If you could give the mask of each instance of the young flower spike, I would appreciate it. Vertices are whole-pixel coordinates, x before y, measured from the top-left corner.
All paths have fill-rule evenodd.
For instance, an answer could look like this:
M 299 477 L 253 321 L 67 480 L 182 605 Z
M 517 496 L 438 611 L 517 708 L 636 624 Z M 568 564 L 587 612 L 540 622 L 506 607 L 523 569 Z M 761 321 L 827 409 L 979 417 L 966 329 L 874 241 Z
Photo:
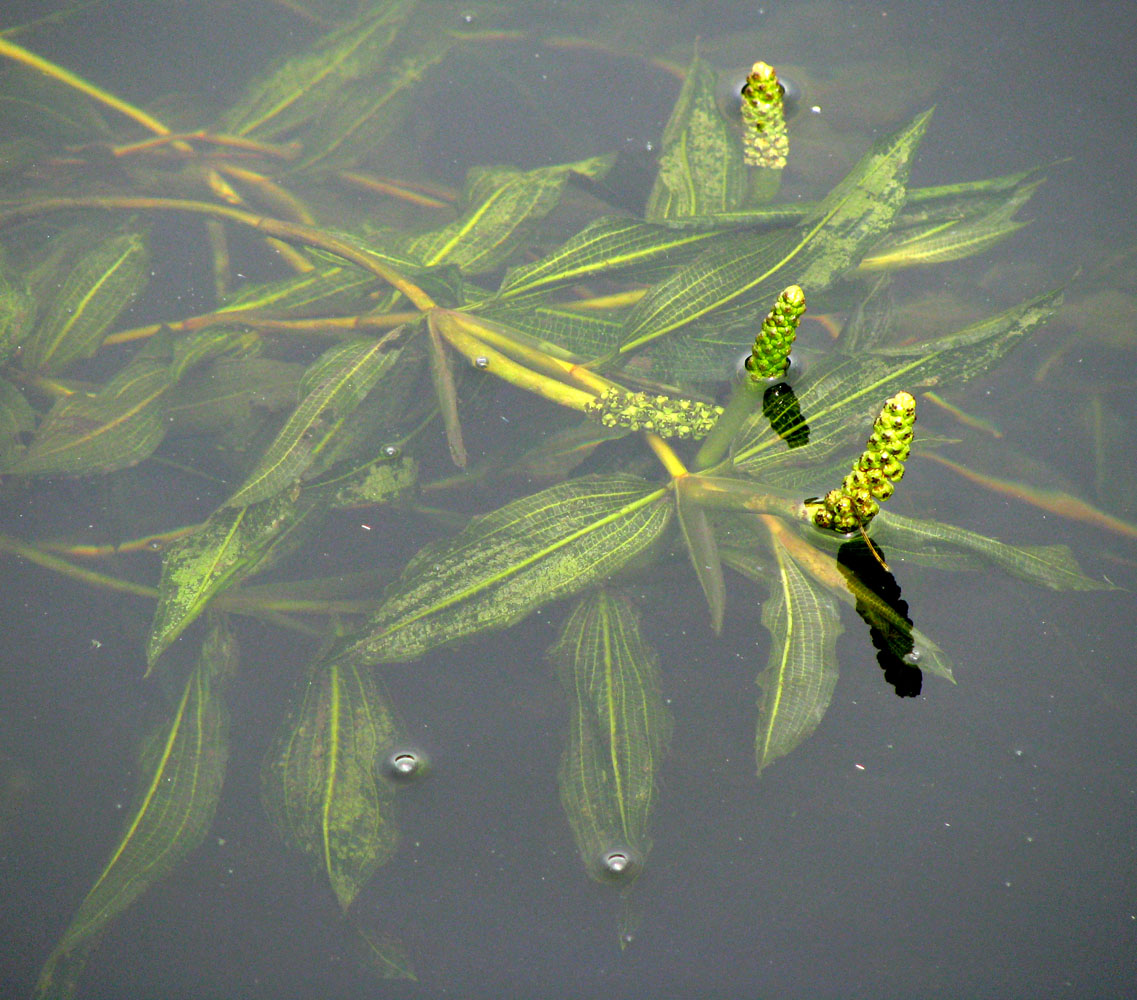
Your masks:
M 753 66 L 741 93 L 741 116 L 746 129 L 744 140 L 744 159 L 748 165 L 781 171 L 786 165 L 789 148 L 784 109 L 784 93 L 774 68 L 763 62 L 757 62 Z
M 838 489 L 830 491 L 821 501 L 811 506 L 811 517 L 817 526 L 847 533 L 867 525 L 879 510 L 879 504 L 892 495 L 895 483 L 903 476 L 905 462 L 909 455 L 916 415 L 915 398 L 907 392 L 901 391 L 886 401 L 876 421 L 865 449 Z
M 788 367 L 789 355 L 800 320 L 807 308 L 803 291 L 798 285 L 792 285 L 783 290 L 764 320 L 754 343 L 751 355 L 745 360 L 745 367 L 753 380 L 758 381 L 782 378 Z
M 723 411 L 721 407 L 694 400 L 676 399 L 663 395 L 652 395 L 642 392 L 631 392 L 618 388 L 609 388 L 584 406 L 584 411 L 606 427 L 624 427 L 634 431 L 651 431 L 664 438 L 699 439 L 709 433 Z

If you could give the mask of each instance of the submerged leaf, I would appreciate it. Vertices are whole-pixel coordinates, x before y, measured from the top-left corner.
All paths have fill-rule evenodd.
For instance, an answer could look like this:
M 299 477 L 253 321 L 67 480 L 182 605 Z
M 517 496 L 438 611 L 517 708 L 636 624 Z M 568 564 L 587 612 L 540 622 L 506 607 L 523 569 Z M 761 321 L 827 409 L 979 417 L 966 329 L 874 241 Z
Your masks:
M 303 398 L 242 485 L 225 504 L 232 507 L 246 506 L 274 496 L 300 479 L 335 435 L 340 422 L 361 402 L 379 379 L 392 368 L 399 355 L 397 343 L 402 330 L 395 330 L 378 340 L 352 340 L 329 349 L 309 368 L 301 382 Z
M 576 593 L 611 576 L 657 543 L 670 523 L 671 508 L 666 491 L 630 475 L 585 476 L 515 501 L 495 511 L 475 518 L 459 535 L 426 545 L 408 564 L 400 580 L 390 589 L 379 612 L 359 631 L 334 645 L 330 659 L 366 662 L 392 662 L 412 660 L 431 649 L 489 629 L 505 628 L 548 602 Z
M 676 491 L 676 507 L 678 522 L 693 567 L 707 602 L 710 613 L 712 630 L 717 634 L 721 633 L 726 595 L 721 563 L 713 530 L 705 510 L 696 503 L 685 499 L 684 484 L 689 477 L 680 478 Z
M 109 238 L 80 256 L 56 293 L 52 296 L 36 328 L 23 344 L 21 363 L 26 370 L 58 372 L 74 361 L 94 354 L 114 320 L 144 288 L 149 278 L 149 253 L 144 235 L 128 232 Z
M 148 667 L 152 667 L 159 656 L 208 606 L 219 593 L 296 548 L 306 538 L 302 528 L 319 519 L 314 504 L 280 496 L 249 506 L 237 508 L 222 507 L 194 532 L 175 541 L 164 554 L 158 601 L 147 645 Z
M 225 626 L 218 624 L 206 635 L 199 660 L 187 682 L 169 724 L 144 763 L 142 790 L 120 841 L 43 968 L 36 989 L 36 996 L 48 1000 L 72 995 L 83 966 L 103 931 L 150 887 L 173 871 L 204 837 L 213 821 L 228 758 L 228 714 L 221 692 L 222 681 L 235 671 L 238 657 L 237 645 Z
M 717 74 L 705 61 L 696 57 L 687 71 L 685 81 L 663 134 L 658 173 L 645 210 L 646 220 L 654 222 L 687 216 L 699 216 L 731 211 L 740 207 L 747 188 L 747 175 L 740 137 L 719 111 L 716 98 Z
M 803 572 L 776 538 L 773 545 L 779 574 L 771 585 L 771 595 L 763 607 L 762 622 L 771 634 L 773 642 L 767 668 L 758 678 L 762 691 L 756 749 L 758 774 L 774 760 L 791 752 L 816 729 L 827 710 L 837 679 L 836 639 L 843 630 L 834 600 Z
M 606 158 L 598 157 L 580 162 L 538 168 L 525 172 L 503 167 L 484 167 L 471 170 L 462 199 L 466 208 L 458 220 L 437 231 L 423 234 L 408 241 L 404 249 L 426 267 L 451 263 L 470 275 L 495 269 L 505 262 L 524 238 L 530 224 L 543 218 L 557 205 L 566 182 L 573 172 L 592 177 L 602 176 L 610 163 Z
M 77 393 L 58 401 L 46 415 L 25 452 L 15 455 L 1 471 L 25 475 L 80 475 L 109 472 L 134 465 L 149 457 L 161 442 L 166 432 L 162 397 L 172 384 L 167 364 L 148 358 L 137 358 L 95 394 Z
M 393 822 L 393 789 L 375 772 L 380 757 L 398 742 L 399 730 L 394 711 L 368 671 L 348 663 L 315 663 L 302 681 L 294 709 L 280 730 L 262 768 L 262 794 L 265 808 L 279 833 L 290 846 L 310 856 L 329 881 L 341 908 L 346 910 L 379 865 L 386 861 L 394 850 L 398 834 Z
M 549 654 L 571 699 L 570 733 L 559 774 L 561 800 L 579 851 L 591 875 L 598 878 L 638 876 L 651 846 L 647 828 L 656 794 L 656 772 L 671 732 L 671 717 L 660 696 L 658 658 L 640 634 L 638 615 L 626 601 L 601 589 L 579 600 Z

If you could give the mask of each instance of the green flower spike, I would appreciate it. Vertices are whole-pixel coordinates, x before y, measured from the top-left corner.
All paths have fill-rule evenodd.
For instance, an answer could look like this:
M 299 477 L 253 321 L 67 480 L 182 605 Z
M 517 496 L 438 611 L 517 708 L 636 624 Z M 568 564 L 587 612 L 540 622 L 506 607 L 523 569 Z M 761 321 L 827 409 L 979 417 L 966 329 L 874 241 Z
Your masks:
M 606 427 L 624 427 L 634 431 L 651 431 L 664 438 L 699 439 L 707 435 L 722 413 L 722 407 L 688 399 L 674 399 L 664 395 L 652 395 L 642 392 L 632 392 L 614 387 L 606 390 L 584 406 L 584 411 Z
M 773 68 L 764 62 L 757 62 L 753 66 L 742 91 L 741 116 L 746 129 L 744 140 L 744 158 L 747 165 L 778 170 L 785 168 L 789 150 L 789 142 L 784 113 L 783 89 Z
M 756 381 L 781 378 L 787 369 L 789 356 L 799 322 L 806 309 L 804 293 L 799 285 L 791 285 L 783 291 L 764 320 L 753 346 L 751 356 L 746 359 L 745 366 L 752 379 Z
M 812 519 L 817 526 L 847 533 L 866 525 L 879 510 L 879 503 L 888 499 L 894 491 L 894 485 L 903 475 L 905 462 L 909 455 L 916 415 L 915 398 L 907 392 L 901 391 L 887 401 L 876 421 L 865 450 L 839 488 L 828 493 L 821 502 L 812 507 Z

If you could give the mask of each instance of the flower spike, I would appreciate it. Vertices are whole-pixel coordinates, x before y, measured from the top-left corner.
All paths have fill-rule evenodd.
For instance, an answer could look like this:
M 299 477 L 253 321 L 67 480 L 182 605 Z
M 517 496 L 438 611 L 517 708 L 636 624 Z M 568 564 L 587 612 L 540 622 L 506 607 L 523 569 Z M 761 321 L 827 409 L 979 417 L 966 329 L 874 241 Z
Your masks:
M 778 170 L 785 168 L 789 149 L 789 143 L 784 111 L 784 93 L 774 68 L 763 62 L 757 62 L 753 66 L 741 93 L 741 115 L 746 128 L 744 139 L 744 158 L 747 165 Z
M 866 448 L 838 489 L 830 491 L 819 503 L 810 505 L 813 522 L 820 527 L 846 533 L 867 525 L 879 510 L 879 504 L 891 496 L 904 471 L 904 462 L 909 456 L 916 413 L 915 398 L 907 392 L 902 391 L 887 400 L 876 420 Z
M 783 290 L 763 322 L 753 346 L 751 356 L 746 359 L 745 366 L 752 379 L 758 381 L 782 378 L 788 367 L 789 355 L 800 320 L 806 309 L 805 295 L 799 285 L 792 285 Z
M 634 431 L 651 431 L 664 438 L 699 439 L 709 433 L 723 411 L 721 407 L 694 400 L 676 399 L 663 395 L 650 395 L 644 392 L 631 392 L 618 388 L 609 388 L 585 405 L 584 411 L 606 427 L 625 427 Z

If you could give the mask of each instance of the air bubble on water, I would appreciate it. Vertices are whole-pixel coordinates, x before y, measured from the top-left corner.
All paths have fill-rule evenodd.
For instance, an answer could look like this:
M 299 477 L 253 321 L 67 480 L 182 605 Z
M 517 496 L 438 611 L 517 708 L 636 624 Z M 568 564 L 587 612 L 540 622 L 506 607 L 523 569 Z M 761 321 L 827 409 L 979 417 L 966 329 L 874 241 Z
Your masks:
M 393 459 L 398 458 L 401 453 L 401 450 L 398 445 L 392 444 L 386 444 L 381 450 L 384 457 L 388 459 Z
M 407 782 L 419 779 L 426 774 L 430 766 L 430 757 L 418 748 L 404 746 L 392 750 L 384 760 L 384 771 L 389 778 L 402 782 Z
M 483 370 L 489 368 L 489 359 L 484 356 L 477 356 L 474 363 L 476 367 Z
M 914 648 L 904 655 L 903 662 L 911 666 L 917 666 L 923 657 L 923 652 L 918 648 Z

